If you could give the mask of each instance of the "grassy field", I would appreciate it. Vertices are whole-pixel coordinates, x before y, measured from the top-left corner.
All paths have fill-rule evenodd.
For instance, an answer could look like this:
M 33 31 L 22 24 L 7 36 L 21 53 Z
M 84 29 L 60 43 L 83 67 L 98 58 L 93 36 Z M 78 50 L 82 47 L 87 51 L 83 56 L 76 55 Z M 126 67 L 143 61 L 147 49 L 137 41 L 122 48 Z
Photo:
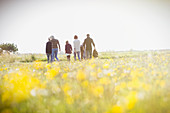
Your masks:
M 170 113 L 170 50 L 166 50 L 162 51 L 138 51 L 116 52 L 107 52 L 99 53 L 99 58 L 95 59 L 79 61 L 74 61 L 72 57 L 71 63 L 66 61 L 66 56 L 62 55 L 59 56 L 61 62 L 55 62 L 51 64 L 47 64 L 46 55 L 42 54 L 8 55 L 0 56 L 0 113 Z

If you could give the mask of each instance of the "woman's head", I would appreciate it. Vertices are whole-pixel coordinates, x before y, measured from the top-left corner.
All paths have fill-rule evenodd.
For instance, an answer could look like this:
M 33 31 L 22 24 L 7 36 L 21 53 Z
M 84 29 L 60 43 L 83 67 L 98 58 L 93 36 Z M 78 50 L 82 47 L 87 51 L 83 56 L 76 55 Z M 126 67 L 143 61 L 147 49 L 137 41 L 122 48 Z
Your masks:
M 78 36 L 76 35 L 75 34 L 74 39 L 78 39 Z

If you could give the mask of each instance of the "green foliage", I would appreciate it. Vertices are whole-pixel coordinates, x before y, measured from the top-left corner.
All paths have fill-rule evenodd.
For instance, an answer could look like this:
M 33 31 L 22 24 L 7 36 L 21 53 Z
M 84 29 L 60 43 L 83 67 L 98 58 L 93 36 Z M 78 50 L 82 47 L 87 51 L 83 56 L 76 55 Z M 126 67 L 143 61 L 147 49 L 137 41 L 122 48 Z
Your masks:
M 31 57 L 32 62 L 33 61 L 37 60 L 36 59 L 36 58 L 33 54 Z
M 0 47 L 0 55 L 1 55 L 3 51 Z
M 0 48 L 3 50 L 5 50 L 9 52 L 14 52 L 18 51 L 17 45 L 14 45 L 14 43 L 10 44 L 11 43 L 2 43 L 4 44 L 0 44 Z

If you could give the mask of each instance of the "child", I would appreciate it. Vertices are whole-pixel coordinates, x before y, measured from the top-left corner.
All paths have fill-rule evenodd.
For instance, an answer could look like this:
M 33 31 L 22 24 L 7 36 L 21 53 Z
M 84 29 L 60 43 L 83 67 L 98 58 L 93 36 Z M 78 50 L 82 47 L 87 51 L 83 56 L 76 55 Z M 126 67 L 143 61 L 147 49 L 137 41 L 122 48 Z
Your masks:
M 72 48 L 71 43 L 70 45 L 68 41 L 66 41 L 65 50 L 65 52 L 67 57 L 67 61 L 70 61 L 70 55 L 72 52 Z
M 85 54 L 85 50 L 83 46 L 83 43 L 80 47 L 81 55 L 81 60 L 85 59 L 85 55 L 83 54 Z

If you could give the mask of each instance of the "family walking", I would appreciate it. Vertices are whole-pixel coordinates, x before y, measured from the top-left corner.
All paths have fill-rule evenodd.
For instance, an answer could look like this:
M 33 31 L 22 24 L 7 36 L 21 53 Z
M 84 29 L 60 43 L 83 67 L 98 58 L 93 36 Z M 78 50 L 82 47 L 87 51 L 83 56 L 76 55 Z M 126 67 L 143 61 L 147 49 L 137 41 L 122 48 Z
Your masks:
M 91 59 L 92 57 L 92 45 L 94 46 L 93 55 L 93 57 L 98 57 L 98 54 L 96 50 L 95 45 L 92 38 L 91 39 L 89 34 L 87 34 L 87 38 L 84 41 L 82 45 L 80 45 L 80 40 L 79 40 L 77 35 L 74 36 L 73 46 L 73 50 L 71 44 L 67 41 L 66 42 L 65 49 L 65 53 L 67 57 L 67 60 L 70 61 L 70 57 L 72 53 L 72 51 L 74 51 L 74 58 L 76 61 L 76 55 L 78 58 L 78 60 L 87 59 Z M 58 56 L 57 58 L 58 52 L 59 51 L 61 51 L 60 44 L 58 40 L 53 37 L 55 36 L 50 36 L 52 37 L 48 38 L 48 42 L 46 44 L 46 51 L 48 62 L 49 64 L 49 62 L 53 62 L 55 59 L 55 57 L 57 61 L 59 61 Z M 81 54 L 81 58 L 80 56 Z

